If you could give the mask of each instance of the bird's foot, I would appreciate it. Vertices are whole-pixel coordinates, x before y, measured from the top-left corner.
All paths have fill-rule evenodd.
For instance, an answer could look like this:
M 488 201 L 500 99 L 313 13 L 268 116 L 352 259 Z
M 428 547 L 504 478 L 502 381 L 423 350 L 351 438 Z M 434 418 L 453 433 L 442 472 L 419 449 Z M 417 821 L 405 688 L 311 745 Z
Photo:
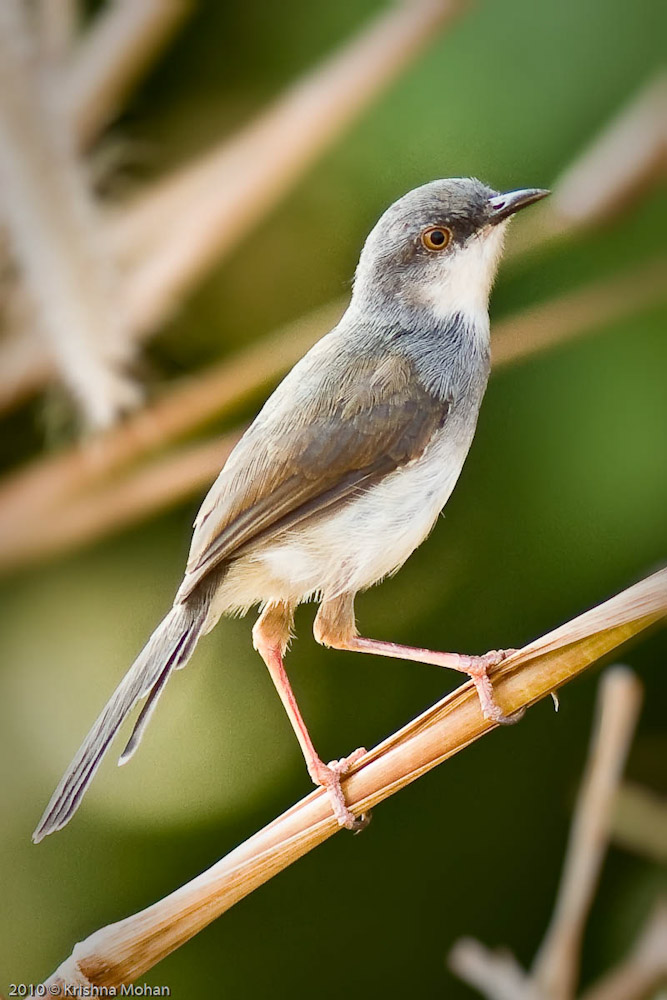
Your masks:
M 468 656 L 462 657 L 466 662 L 461 667 L 470 675 L 478 694 L 483 714 L 485 718 L 499 725 L 510 725 L 519 721 L 525 713 L 525 709 L 506 715 L 502 710 L 495 699 L 491 682 L 487 672 L 490 668 L 496 666 L 517 650 L 511 649 L 505 650 L 492 650 L 481 656 Z
M 347 806 L 341 784 L 341 777 L 345 775 L 356 762 L 367 753 L 366 748 L 359 748 L 347 757 L 339 760 L 334 760 L 325 765 L 320 759 L 308 767 L 309 773 L 314 783 L 326 789 L 336 818 L 340 826 L 358 833 L 367 826 L 370 819 L 370 814 L 365 814 L 358 818 L 354 814 Z

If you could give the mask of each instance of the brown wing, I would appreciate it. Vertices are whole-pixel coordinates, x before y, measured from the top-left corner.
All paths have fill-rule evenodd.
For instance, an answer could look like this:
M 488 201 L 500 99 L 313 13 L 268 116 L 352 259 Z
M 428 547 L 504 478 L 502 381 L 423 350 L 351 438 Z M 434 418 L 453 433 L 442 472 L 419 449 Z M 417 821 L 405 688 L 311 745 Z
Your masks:
M 450 403 L 429 393 L 420 383 L 405 356 L 395 354 L 369 358 L 349 357 L 321 341 L 284 380 L 236 447 L 205 500 L 197 517 L 186 574 L 178 596 L 183 601 L 212 569 L 241 554 L 251 545 L 343 502 L 422 454 L 435 431 L 444 424 Z

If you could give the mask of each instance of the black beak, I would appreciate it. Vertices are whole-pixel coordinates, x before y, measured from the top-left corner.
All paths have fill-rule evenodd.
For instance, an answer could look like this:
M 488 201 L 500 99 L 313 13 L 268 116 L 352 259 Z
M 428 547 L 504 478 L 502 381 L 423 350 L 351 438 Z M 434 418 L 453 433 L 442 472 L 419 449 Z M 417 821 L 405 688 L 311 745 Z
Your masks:
M 548 189 L 521 189 L 496 195 L 489 199 L 490 216 L 489 220 L 490 224 L 496 224 L 508 218 L 520 210 L 542 199 L 551 193 Z

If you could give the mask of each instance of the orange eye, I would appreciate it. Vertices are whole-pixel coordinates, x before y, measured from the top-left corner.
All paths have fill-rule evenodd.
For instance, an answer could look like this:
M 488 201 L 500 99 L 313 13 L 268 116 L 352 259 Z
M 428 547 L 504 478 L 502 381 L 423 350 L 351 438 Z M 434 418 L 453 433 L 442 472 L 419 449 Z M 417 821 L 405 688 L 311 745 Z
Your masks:
M 447 227 L 440 226 L 430 227 L 423 231 L 421 235 L 421 241 L 424 247 L 430 251 L 442 251 L 447 247 L 451 239 L 452 233 Z

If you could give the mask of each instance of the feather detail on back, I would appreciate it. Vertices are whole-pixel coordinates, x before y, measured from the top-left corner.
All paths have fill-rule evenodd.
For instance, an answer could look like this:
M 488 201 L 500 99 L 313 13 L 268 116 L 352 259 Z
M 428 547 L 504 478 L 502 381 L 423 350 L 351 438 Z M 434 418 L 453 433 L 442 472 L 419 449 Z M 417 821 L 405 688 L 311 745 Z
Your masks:
M 438 429 L 444 425 L 451 402 L 426 390 L 415 376 L 411 362 L 405 355 L 389 348 L 360 357 L 347 342 L 337 338 L 335 332 L 324 339 L 292 370 L 240 441 L 205 500 L 197 518 L 187 569 L 177 600 L 184 600 L 212 569 L 227 560 L 238 558 L 251 546 L 349 500 L 399 468 L 420 457 Z

